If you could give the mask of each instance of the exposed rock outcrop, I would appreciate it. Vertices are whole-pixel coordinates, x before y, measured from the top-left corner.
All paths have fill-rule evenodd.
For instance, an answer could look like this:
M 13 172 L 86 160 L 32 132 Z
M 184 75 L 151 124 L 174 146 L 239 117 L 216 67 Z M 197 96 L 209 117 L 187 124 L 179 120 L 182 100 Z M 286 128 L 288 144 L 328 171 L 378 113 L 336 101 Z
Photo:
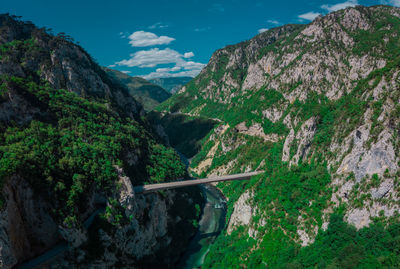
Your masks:
M 236 202 L 234 208 L 234 210 L 229 221 L 229 226 L 228 224 L 227 232 L 230 234 L 233 230 L 235 228 L 240 225 L 249 225 L 251 220 L 252 216 L 253 209 L 250 204 L 251 195 L 249 191 L 245 191 L 239 198 Z
M 158 194 L 135 196 L 132 185 L 154 180 L 147 169 L 158 165 L 151 157 L 169 151 L 168 161 L 174 161 L 172 180 L 185 174 L 184 166 L 179 161 L 179 156 L 159 142 L 147 123 L 142 118 L 144 111 L 142 107 L 117 80 L 110 78 L 83 48 L 73 43 L 70 37 L 63 34 L 54 36 L 45 29 L 39 29 L 29 22 L 24 22 L 13 16 L 0 14 L 0 156 L 1 160 L 0 175 L 0 268 L 9 268 L 26 262 L 66 241 L 68 246 L 59 258 L 49 254 L 49 262 L 57 258 L 53 268 L 105 268 L 125 266 L 138 267 L 141 263 L 149 267 L 173 264 L 178 258 L 195 230 L 193 223 L 199 217 L 195 215 L 195 203 L 201 203 L 202 199 L 197 191 L 174 191 Z M 128 131 L 129 139 L 122 138 Z M 179 165 L 179 176 L 175 170 Z
M 303 246 L 311 244 L 321 230 L 327 230 L 330 218 L 337 207 L 346 208 L 343 219 L 358 229 L 368 226 L 377 216 L 384 223 L 399 216 L 399 189 L 396 185 L 399 177 L 400 151 L 399 86 L 400 74 L 397 55 L 390 43 L 399 41 L 399 28 L 395 27 L 399 20 L 400 8 L 379 5 L 370 7 L 356 6 L 337 11 L 324 16 L 320 16 L 307 25 L 287 25 L 266 31 L 247 41 L 217 50 L 201 73 L 179 93 L 171 98 L 167 105 L 179 108 L 181 113 L 190 114 L 194 111 L 204 117 L 217 117 L 231 126 L 223 137 L 212 134 L 205 144 L 212 140 L 215 145 L 220 145 L 221 150 L 213 151 L 214 163 L 206 153 L 202 153 L 213 166 L 202 170 L 209 175 L 266 168 L 272 174 L 276 172 L 276 166 L 290 167 L 295 172 L 307 165 L 325 167 L 331 178 L 326 181 L 326 193 L 319 194 L 328 200 L 317 209 L 323 215 L 320 219 L 309 212 L 301 212 L 301 218 L 290 216 L 285 204 L 276 205 L 271 200 L 267 205 L 263 203 L 264 209 L 275 214 L 273 228 L 282 231 L 284 235 Z M 260 223 L 252 223 L 251 213 L 266 219 L 262 212 L 250 211 L 258 205 L 251 198 L 247 203 L 249 190 L 255 185 L 254 193 L 269 194 L 264 181 L 270 179 L 267 173 L 264 178 L 235 190 L 229 185 L 221 187 L 240 199 L 233 205 L 233 214 L 228 227 L 229 234 L 238 226 L 244 225 L 254 237 L 257 229 L 270 236 L 269 232 L 257 228 Z M 285 218 L 284 227 L 276 226 L 280 217 Z M 275 154 L 279 155 L 282 164 L 273 162 Z M 292 190 L 294 198 L 301 190 Z M 265 243 L 257 236 L 258 244 Z M 316 202 L 309 200 L 309 206 Z M 379 41 L 373 41 L 379 35 Z M 238 212 L 242 212 L 242 220 Z M 247 136 L 262 138 L 255 139 Z
M 242 122 L 235 127 L 238 132 L 244 134 L 252 136 L 257 136 L 263 138 L 265 141 L 276 142 L 280 139 L 278 135 L 276 134 L 265 134 L 262 127 L 259 123 L 257 123 L 249 127 L 247 127 L 245 122 Z
M 2 268 L 11 268 L 19 262 L 36 256 L 40 254 L 45 250 L 51 247 L 60 240 L 57 224 L 49 213 L 51 210 L 51 204 L 36 196 L 33 190 L 26 180 L 17 175 L 8 179 L 1 194 L 5 199 L 4 204 L 5 208 L 0 213 L 0 264 Z

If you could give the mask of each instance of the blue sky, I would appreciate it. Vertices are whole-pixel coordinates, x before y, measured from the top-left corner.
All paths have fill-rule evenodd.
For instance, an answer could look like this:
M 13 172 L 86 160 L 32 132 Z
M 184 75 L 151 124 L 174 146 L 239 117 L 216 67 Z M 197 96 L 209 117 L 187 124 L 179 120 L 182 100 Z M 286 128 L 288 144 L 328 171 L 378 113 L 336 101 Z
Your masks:
M 9 13 L 22 16 L 24 20 L 29 20 L 41 27 L 45 26 L 53 29 L 53 33 L 64 32 L 71 36 L 78 42 L 102 65 L 114 68 L 134 76 L 139 75 L 147 78 L 188 75 L 195 76 L 207 62 L 214 51 L 227 45 L 250 39 L 261 31 L 289 23 L 308 23 L 319 14 L 325 14 L 344 7 L 358 4 L 367 5 L 387 4 L 400 6 L 400 0 L 324 0 L 320 1 L 312 0 L 307 1 L 301 0 L 268 1 L 254 0 L 188 0 L 184 1 L 160 0 L 155 1 L 119 0 L 108 1 L 78 0 L 60 1 L 48 0 L 0 0 L 0 13 Z

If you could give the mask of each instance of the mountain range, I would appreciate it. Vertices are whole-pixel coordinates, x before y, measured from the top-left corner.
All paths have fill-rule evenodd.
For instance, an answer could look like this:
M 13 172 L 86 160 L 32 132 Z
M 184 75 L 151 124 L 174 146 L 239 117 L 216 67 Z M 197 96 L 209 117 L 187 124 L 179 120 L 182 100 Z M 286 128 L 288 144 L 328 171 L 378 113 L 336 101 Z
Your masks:
M 172 94 L 177 92 L 186 84 L 194 78 L 190 77 L 168 77 L 166 78 L 158 78 L 150 79 L 149 81 L 154 84 L 158 85 L 163 88 L 165 89 Z
M 162 87 L 152 82 L 146 80 L 140 77 L 133 77 L 119 71 L 107 68 L 103 69 L 112 77 L 127 87 L 131 96 L 141 103 L 146 111 L 150 111 L 159 104 L 169 98 L 172 95 Z
M 208 177 L 254 171 L 264 172 L 248 180 L 218 183 L 217 187 L 226 199 L 226 208 L 222 198 L 218 210 L 226 210 L 225 228 L 207 249 L 202 268 L 400 268 L 400 258 L 400 14 L 400 8 L 380 5 L 350 7 L 317 17 L 310 24 L 290 24 L 270 29 L 249 40 L 222 48 L 214 52 L 205 68 L 194 78 L 172 78 L 147 81 L 99 66 L 86 51 L 65 34 L 53 35 L 47 30 L 6 14 L 0 15 L 0 211 L 0 268 L 13 268 L 63 244 L 68 246 L 63 253 L 50 259 L 52 268 L 173 268 L 196 233 L 205 204 L 203 191 L 195 187 L 138 195 L 133 186 L 177 180 L 186 177 Z M 182 153 L 191 161 L 187 170 L 181 160 Z M 175 92 L 172 96 L 161 87 Z M 204 233 L 198 236 L 206 238 L 210 234 Z
M 113 267 L 152 267 L 156 266 L 171 267 L 177 260 L 196 230 L 195 222 L 199 219 L 199 210 L 202 199 L 197 188 L 136 197 L 132 186 L 153 182 L 172 181 L 186 176 L 187 172 L 177 153 L 163 144 L 159 136 L 145 120 L 143 107 L 129 94 L 133 91 L 104 71 L 83 48 L 73 43 L 66 34 L 51 35 L 46 28 L 38 28 L 30 22 L 25 22 L 14 16 L 3 13 L 0 17 L 0 203 L 0 268 L 13 268 L 44 254 L 42 261 L 51 261 L 52 268 Z M 127 84 L 138 81 L 134 86 L 139 88 L 156 87 L 160 93 L 169 96 L 162 88 L 138 79 L 128 79 Z
M 311 24 L 286 25 L 268 30 L 249 40 L 217 50 L 200 74 L 157 108 L 166 127 L 174 115 L 185 115 L 189 118 L 211 118 L 220 122 L 199 141 L 201 149 L 193 158 L 190 166 L 193 174 L 205 177 L 258 170 L 266 172 L 248 182 L 221 183 L 217 185 L 228 199 L 228 216 L 225 231 L 211 248 L 205 260 L 203 268 L 363 268 L 398 267 L 400 263 L 398 252 L 400 204 L 399 174 L 400 156 L 400 76 L 400 8 L 386 6 L 355 6 L 317 17 Z

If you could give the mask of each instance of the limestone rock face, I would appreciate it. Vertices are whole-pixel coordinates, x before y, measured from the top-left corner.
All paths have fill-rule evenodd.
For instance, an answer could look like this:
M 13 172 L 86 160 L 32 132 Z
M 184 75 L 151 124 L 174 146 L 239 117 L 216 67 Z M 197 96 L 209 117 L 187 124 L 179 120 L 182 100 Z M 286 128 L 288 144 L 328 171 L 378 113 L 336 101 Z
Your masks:
M 239 197 L 238 201 L 236 201 L 233 212 L 230 219 L 227 231 L 230 234 L 236 226 L 243 225 L 247 225 L 250 223 L 252 215 L 253 210 L 249 202 L 249 200 L 251 197 L 250 192 L 245 192 Z
M 275 123 L 276 122 L 280 119 L 283 114 L 283 110 L 282 112 L 281 108 L 273 107 L 272 108 L 265 110 L 262 113 L 264 117 L 268 118 L 271 122 Z
M 54 263 L 54 268 L 105 268 L 120 267 L 119 262 L 135 267 L 141 262 L 151 265 L 174 263 L 190 238 L 195 232 L 192 222 L 196 217 L 186 218 L 186 214 L 194 212 L 194 202 L 201 203 L 200 193 L 190 195 L 185 191 L 171 191 L 164 195 L 154 194 L 135 196 L 132 182 L 143 182 L 150 177 L 142 167 L 138 167 L 149 155 L 149 145 L 158 145 L 155 136 L 141 118 L 144 112 L 141 105 L 129 94 L 127 88 L 106 74 L 85 50 L 63 35 L 53 36 L 45 30 L 6 14 L 0 14 L 0 44 L 1 48 L 0 63 L 0 131 L 4 132 L 8 127 L 22 130 L 33 121 L 58 129 L 60 122 L 57 113 L 49 110 L 49 100 L 37 100 L 41 98 L 21 86 L 14 81 L 27 81 L 26 86 L 32 82 L 38 87 L 33 90 L 52 88 L 56 90 L 63 89 L 76 93 L 82 97 L 78 102 L 94 101 L 93 111 L 87 112 L 96 115 L 102 108 L 117 118 L 125 119 L 138 129 L 138 140 L 146 144 L 141 146 L 124 145 L 122 150 L 116 149 L 114 153 L 120 155 L 118 163 L 109 156 L 111 162 L 122 164 L 127 171 L 127 175 L 120 166 L 114 166 L 119 177 L 107 179 L 107 184 L 99 181 L 93 176 L 87 176 L 84 190 L 75 191 L 83 194 L 73 202 L 79 200 L 80 208 L 68 206 L 67 213 L 60 211 L 67 207 L 67 199 L 53 199 L 60 194 L 70 194 L 69 184 L 80 171 L 65 169 L 56 157 L 54 163 L 40 160 L 29 167 L 41 166 L 51 171 L 46 175 L 32 172 L 33 176 L 29 178 L 17 169 L 3 178 L 4 169 L 8 169 L 7 164 L 2 163 L 0 177 L 0 196 L 2 204 L 0 208 L 0 268 L 11 268 L 51 250 L 60 242 L 68 242 L 68 247 L 59 255 Z M 84 132 L 67 138 L 77 142 L 75 147 L 81 147 L 81 141 L 90 144 L 91 137 Z M 83 169 L 87 171 L 99 169 L 103 164 L 96 161 L 98 156 L 90 155 L 95 161 Z M 42 187 L 44 181 L 61 183 L 59 189 L 49 185 Z M 57 152 L 60 141 L 56 134 L 48 139 L 55 143 Z M 3 157 L 6 138 L 2 134 L 0 156 Z M 72 154 L 68 158 L 68 162 L 84 163 Z M 42 147 L 47 150 L 45 143 L 37 145 L 32 144 L 20 147 Z M 90 253 L 91 244 L 98 243 L 96 253 Z M 186 234 L 177 236 L 177 229 L 184 229 Z M 17 160 L 24 164 L 24 159 L 17 154 Z M 182 211 L 174 210 L 178 203 L 182 207 Z M 63 99 L 59 103 L 74 106 Z M 101 130 L 97 134 L 102 135 L 109 131 Z M 58 175 L 62 180 L 56 181 Z M 65 127 L 67 133 L 71 130 Z
M 207 84 L 201 86 L 198 93 L 205 98 L 223 103 L 227 103 L 235 96 L 241 95 L 237 90 L 245 91 L 256 91 L 263 87 L 278 89 L 284 92 L 285 98 L 291 102 L 296 99 L 305 100 L 309 92 L 317 92 L 326 96 L 334 101 L 344 95 L 353 85 L 354 80 L 364 78 L 374 69 L 385 67 L 386 59 L 364 55 L 351 55 L 346 63 L 347 52 L 333 47 L 327 48 L 323 45 L 333 40 L 348 49 L 354 48 L 355 42 L 349 33 L 370 29 L 370 23 L 368 19 L 368 11 L 363 7 L 345 9 L 343 13 L 339 12 L 333 13 L 324 17 L 318 18 L 308 25 L 288 25 L 276 28 L 262 33 L 250 40 L 218 50 L 214 53 L 206 67 L 195 80 L 198 83 L 206 78 L 208 73 L 220 69 L 226 70 L 219 80 L 209 80 Z M 286 45 L 277 52 L 272 50 L 264 52 L 260 49 L 273 46 L 275 42 L 284 40 L 294 32 L 299 32 L 294 38 L 297 42 Z M 297 82 L 302 82 L 291 91 L 287 90 Z M 378 12 L 381 7 L 374 7 L 372 12 Z M 242 70 L 241 75 L 237 75 L 238 70 Z M 305 52 L 304 47 L 311 47 Z
M 177 257 L 169 253 L 175 250 L 170 247 L 174 239 L 170 234 L 173 229 L 182 221 L 183 217 L 172 218 L 169 212 L 175 206 L 174 202 L 178 199 L 175 192 L 166 192 L 164 197 L 157 194 L 135 195 L 132 184 L 129 178 L 125 176 L 122 169 L 118 168 L 119 175 L 118 189 L 114 195 L 115 198 L 124 209 L 125 213 L 129 218 L 129 222 L 124 222 L 111 229 L 100 229 L 97 231 L 99 240 L 97 248 L 99 253 L 95 260 L 87 260 L 88 254 L 85 249 L 76 245 L 67 252 L 64 256 L 53 263 L 52 268 L 74 268 L 86 263 L 89 267 L 100 268 L 109 268 L 121 263 L 131 268 L 141 268 L 137 265 L 143 263 L 153 266 L 156 264 L 170 264 L 176 261 Z M 161 254 L 156 263 L 154 260 L 148 260 L 148 257 L 155 257 L 158 252 L 163 252 L 166 256 Z M 189 198 L 186 202 L 193 203 Z M 107 207 L 114 207 L 108 203 Z M 73 233 L 75 237 L 80 233 Z
M 353 172 L 358 180 L 367 175 L 377 174 L 382 176 L 387 169 L 391 172 L 395 172 L 398 168 L 396 161 L 396 157 L 391 139 L 393 135 L 391 134 L 389 130 L 384 130 L 379 136 L 377 142 L 371 145 L 370 149 L 366 148 L 364 144 L 366 138 L 368 138 L 368 134 L 364 135 L 361 130 L 356 130 L 354 133 L 354 145 L 352 151 L 343 160 L 338 170 L 340 172 Z
M 48 35 L 44 30 L 38 29 L 33 25 L 27 25 L 26 23 L 15 20 L 5 14 L 0 19 L 0 26 L 3 30 L 0 45 L 15 40 L 13 39 L 24 40 L 31 39 L 38 48 L 34 51 L 21 52 L 13 57 L 5 57 L 0 60 L 0 74 L 25 78 L 29 76 L 38 77 L 47 81 L 54 89 L 66 89 L 85 97 L 95 96 L 115 101 L 121 109 L 125 111 L 128 116 L 137 118 L 144 113 L 142 107 L 130 96 L 126 87 L 107 75 L 80 46 L 76 45 L 61 37 Z M 9 100 L 14 104 L 18 100 Z M 14 112 L 20 112 L 24 107 L 22 108 Z M 29 110 L 24 109 L 25 115 Z M 5 112 L 0 112 L 0 116 Z
M 305 160 L 309 152 L 313 137 L 314 137 L 316 130 L 316 119 L 317 118 L 313 117 L 308 120 L 302 125 L 300 131 L 297 133 L 296 138 L 298 142 L 299 140 L 297 151 L 293 158 L 291 162 L 291 164 L 296 164 L 301 160 Z
M 13 90 L 11 90 L 6 98 L 8 101 L 0 103 L 0 121 L 7 122 L 14 121 L 20 124 L 25 124 L 29 122 L 33 119 L 35 115 L 40 115 L 40 109 L 32 105 L 30 102 Z
M 277 142 L 279 139 L 278 135 L 274 134 L 265 134 L 261 125 L 257 123 L 249 127 L 246 126 L 245 122 L 239 124 L 235 127 L 238 132 L 247 135 L 260 137 L 267 141 Z
M 59 228 L 59 232 L 64 239 L 73 247 L 78 247 L 82 245 L 83 243 L 87 241 L 87 233 L 84 229 L 80 228 L 69 228 L 61 226 Z
M 28 183 L 22 178 L 16 175 L 8 179 L 2 193 L 5 198 L 5 207 L 0 213 L 0 264 L 2 268 L 10 268 L 19 262 L 36 256 L 53 246 L 60 238 L 58 232 L 58 228 L 56 223 L 52 218 L 49 213 L 51 209 L 51 204 L 36 196 Z
M 205 141 L 199 164 L 207 163 L 201 171 L 210 175 L 258 170 L 267 167 L 272 155 L 262 151 L 275 146 L 282 162 L 293 169 L 305 163 L 325 164 L 331 178 L 329 194 L 322 194 L 330 200 L 322 211 L 322 223 L 307 218 L 307 214 L 302 212 L 303 220 L 290 219 L 291 224 L 296 225 L 297 231 L 290 238 L 304 246 L 311 244 L 320 230 L 328 227 L 330 217 L 336 206 L 344 205 L 347 209 L 344 218 L 358 229 L 369 225 L 374 217 L 396 217 L 399 212 L 398 202 L 400 198 L 398 185 L 400 158 L 400 121 L 399 117 L 400 101 L 399 85 L 400 81 L 400 69 L 389 52 L 391 48 L 390 43 L 399 36 L 398 30 L 393 28 L 390 21 L 400 18 L 400 9 L 382 5 L 370 7 L 357 6 L 351 7 L 318 17 L 306 25 L 288 25 L 268 30 L 247 41 L 217 50 L 212 56 L 208 64 L 196 78 L 185 86 L 185 91 L 171 97 L 169 105 L 180 108 L 180 113 L 218 118 L 226 125 L 231 124 L 223 136 L 216 128 Z M 235 204 L 228 229 L 230 233 L 236 226 L 245 225 L 254 236 L 259 223 L 252 223 L 251 208 L 257 207 L 254 201 L 244 202 L 248 197 L 248 187 L 244 184 L 243 189 L 234 194 L 241 197 Z M 373 36 L 384 28 L 387 33 L 377 45 L 364 47 Z M 266 210 L 282 210 L 271 201 Z M 218 148 L 208 146 L 211 140 Z M 280 227 L 287 234 L 292 232 Z M 264 217 L 261 212 L 256 217 Z

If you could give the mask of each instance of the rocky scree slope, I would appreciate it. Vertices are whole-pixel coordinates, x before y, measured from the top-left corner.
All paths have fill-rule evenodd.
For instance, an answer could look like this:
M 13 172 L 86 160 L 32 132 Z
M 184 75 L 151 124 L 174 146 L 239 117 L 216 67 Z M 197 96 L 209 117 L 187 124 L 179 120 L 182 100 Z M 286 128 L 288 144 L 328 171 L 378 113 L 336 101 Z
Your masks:
M 208 64 L 197 77 L 159 107 L 159 111 L 221 119 L 222 123 L 204 138 L 202 150 L 194 157 L 191 165 L 193 172 L 206 176 L 264 169 L 266 173 L 248 182 L 232 182 L 218 185 L 229 199 L 230 220 L 225 234 L 221 236 L 207 257 L 205 267 L 231 267 L 267 265 L 271 267 L 300 266 L 321 266 L 352 267 L 373 264 L 377 266 L 399 266 L 398 247 L 391 245 L 400 237 L 398 228 L 400 199 L 399 181 L 400 90 L 400 9 L 387 6 L 357 6 L 319 17 L 308 25 L 287 25 L 269 30 L 247 41 L 218 50 L 212 56 Z
M 131 267 L 173 264 L 179 256 L 179 252 L 195 231 L 192 223 L 196 218 L 195 202 L 201 199 L 189 191 L 175 191 L 136 197 L 131 186 L 148 182 L 170 181 L 186 175 L 185 168 L 175 152 L 160 143 L 142 118 L 144 114 L 143 107 L 131 97 L 125 87 L 109 77 L 82 48 L 72 43 L 70 38 L 64 34 L 53 36 L 45 29 L 39 29 L 29 22 L 25 22 L 14 16 L 3 14 L 0 18 L 0 259 L 0 268 L 10 268 L 45 252 L 61 241 L 68 241 L 70 249 L 54 263 L 56 268 L 101 267 L 127 266 Z M 105 213 L 97 215 L 93 225 L 87 230 L 82 223 L 99 208 L 105 209 Z
M 169 98 L 172 95 L 162 87 L 146 80 L 140 77 L 133 77 L 113 69 L 105 68 L 104 69 L 111 77 L 116 79 L 128 88 L 130 95 L 134 97 L 137 101 L 141 103 L 146 111 L 150 111 L 159 104 Z

